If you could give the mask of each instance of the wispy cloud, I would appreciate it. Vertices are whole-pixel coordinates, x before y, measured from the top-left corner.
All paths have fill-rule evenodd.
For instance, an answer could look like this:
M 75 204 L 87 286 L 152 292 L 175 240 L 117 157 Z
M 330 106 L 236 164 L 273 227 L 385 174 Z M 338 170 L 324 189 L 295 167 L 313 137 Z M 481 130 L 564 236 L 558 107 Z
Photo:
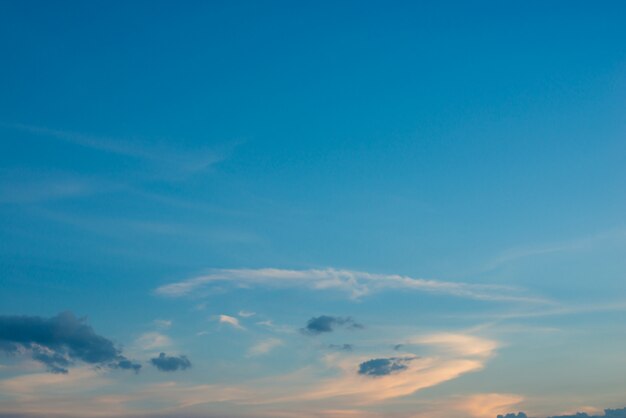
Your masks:
M 0 381 L 0 389 L 10 397 L 6 409 L 25 413 L 57 415 L 65 408 L 75 416 L 96 416 L 100 414 L 89 412 L 82 415 L 82 408 L 71 408 L 72 402 L 86 408 L 96 407 L 105 408 L 109 402 L 115 404 L 107 410 L 109 417 L 128 417 L 138 412 L 132 408 L 138 404 L 158 404 L 159 412 L 169 416 L 184 416 L 188 411 L 193 416 L 213 416 L 214 408 L 227 402 L 227 410 L 235 416 L 292 417 L 381 416 L 408 417 L 422 416 L 417 412 L 381 415 L 367 410 L 370 405 L 411 394 L 456 378 L 464 374 L 481 370 L 494 353 L 498 342 L 471 335 L 450 333 L 414 336 L 410 340 L 432 350 L 432 355 L 419 358 L 412 356 L 389 373 L 359 374 L 359 366 L 370 359 L 387 358 L 386 353 L 374 352 L 357 355 L 348 350 L 325 355 L 321 362 L 287 374 L 252 380 L 238 385 L 187 384 L 173 381 L 147 385 L 139 383 L 121 389 L 119 393 L 114 392 L 116 381 L 108 378 L 101 372 L 86 369 L 71 379 L 59 375 L 37 374 Z M 456 400 L 454 404 L 472 413 L 460 416 L 488 418 L 480 412 L 498 412 L 514 404 L 517 398 L 488 394 Z M 250 348 L 249 356 L 263 355 L 284 344 L 281 340 L 271 338 L 260 341 Z M 157 360 L 174 360 L 164 366 L 168 370 L 179 370 L 189 367 L 183 356 L 174 357 L 160 354 Z M 90 387 L 108 386 L 105 395 L 92 393 Z M 324 401 L 325 409 L 314 407 L 320 401 Z M 448 404 L 446 411 L 457 410 Z M 289 412 L 297 407 L 300 413 Z
M 171 320 L 157 319 L 153 321 L 155 325 L 159 328 L 164 329 L 169 329 L 172 325 L 173 321 Z
M 241 330 L 245 330 L 245 328 L 240 324 L 239 319 L 236 318 L 228 315 L 221 314 L 219 315 L 218 315 L 217 319 L 220 324 L 225 324 L 234 328 Z
M 608 241 L 613 239 L 626 237 L 626 228 L 621 227 L 611 229 L 585 236 L 583 236 L 568 240 L 534 245 L 511 248 L 502 252 L 487 262 L 483 269 L 485 271 L 494 270 L 505 264 L 529 258 L 559 253 L 579 251 L 591 248 L 598 245 L 604 241 Z
M 401 363 L 401 367 L 396 368 L 388 373 L 380 373 L 373 375 L 359 373 L 360 367 L 373 359 L 398 359 L 397 356 L 388 357 L 383 353 L 371 353 L 367 355 L 355 355 L 348 352 L 332 354 L 324 357 L 328 368 L 339 370 L 339 375 L 333 378 L 323 379 L 313 386 L 269 401 L 274 402 L 288 402 L 339 399 L 346 405 L 364 405 L 409 395 L 418 391 L 459 377 L 464 374 L 481 370 L 493 355 L 499 344 L 495 341 L 473 335 L 448 333 L 412 337 L 411 341 L 433 351 L 432 355 L 421 357 L 412 356 Z
M 44 201 L 51 201 L 85 196 L 119 189 L 107 179 L 98 180 L 92 176 L 80 175 L 72 172 L 68 172 L 51 169 L 43 169 L 39 167 L 35 169 L 19 168 L 12 168 L 0 169 L 0 203 L 19 204 L 37 203 Z
M 450 417 L 450 410 L 455 410 L 461 416 L 466 416 L 476 418 L 492 418 L 499 414 L 512 408 L 524 401 L 524 397 L 515 394 L 501 393 L 482 393 L 451 399 L 447 399 L 444 404 L 438 405 L 441 412 L 435 415 L 437 417 Z
M 283 341 L 279 339 L 275 338 L 267 338 L 256 343 L 249 349 L 247 354 L 249 357 L 253 357 L 267 354 L 275 348 L 283 345 Z
M 135 342 L 135 346 L 142 350 L 148 351 L 151 350 L 160 349 L 172 346 L 173 343 L 169 337 L 165 335 L 158 332 L 149 332 L 141 335 L 137 338 Z
M 3 123 L 2 126 L 45 137 L 51 138 L 83 147 L 118 155 L 147 161 L 182 172 L 191 173 L 201 171 L 222 160 L 223 157 L 214 150 L 183 150 L 178 147 L 172 147 L 163 142 L 143 141 L 136 139 L 125 139 L 81 133 L 68 130 L 62 130 L 24 124 L 9 124 Z
M 291 333 L 295 332 L 295 328 L 291 327 L 287 325 L 279 325 L 275 324 L 272 320 L 262 320 L 264 321 L 259 321 L 255 324 L 265 327 L 270 330 L 274 332 L 281 333 Z
M 207 274 L 182 281 L 162 286 L 156 289 L 156 293 L 163 296 L 180 297 L 192 294 L 199 289 L 214 283 L 229 282 L 242 286 L 265 286 L 278 288 L 301 287 L 317 290 L 338 290 L 346 293 L 354 300 L 374 292 L 386 290 L 413 290 L 481 300 L 496 301 L 512 301 L 532 303 L 547 303 L 544 299 L 527 295 L 519 289 L 505 286 L 474 284 L 433 280 L 390 274 L 376 274 L 364 272 L 330 268 L 324 269 L 298 270 L 290 270 L 271 268 L 261 269 L 214 269 Z

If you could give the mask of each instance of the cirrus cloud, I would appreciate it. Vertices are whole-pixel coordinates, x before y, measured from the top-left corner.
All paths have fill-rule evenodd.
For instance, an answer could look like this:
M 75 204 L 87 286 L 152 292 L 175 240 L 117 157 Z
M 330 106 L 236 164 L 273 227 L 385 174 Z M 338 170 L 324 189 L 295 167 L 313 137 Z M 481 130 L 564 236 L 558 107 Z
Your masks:
M 308 288 L 314 290 L 337 290 L 348 294 L 350 298 L 357 299 L 374 292 L 397 289 L 421 291 L 480 300 L 538 303 L 547 303 L 546 300 L 524 294 L 520 289 L 497 285 L 488 285 L 432 280 L 392 274 L 378 274 L 334 268 L 301 270 L 291 270 L 270 268 L 260 269 L 212 269 L 208 274 L 161 286 L 156 289 L 156 294 L 169 297 L 181 297 L 194 294 L 200 289 L 215 283 L 230 283 L 240 286 L 264 286 L 278 288 Z

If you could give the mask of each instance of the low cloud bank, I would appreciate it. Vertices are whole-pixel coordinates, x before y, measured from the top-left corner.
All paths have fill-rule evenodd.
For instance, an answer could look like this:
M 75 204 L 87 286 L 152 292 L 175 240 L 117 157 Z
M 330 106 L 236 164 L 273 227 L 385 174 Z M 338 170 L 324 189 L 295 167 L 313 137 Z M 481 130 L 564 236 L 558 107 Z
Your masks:
M 604 415 L 589 415 L 586 413 L 582 413 L 578 412 L 572 415 L 563 415 L 548 417 L 549 418 L 626 418 L 626 406 L 625 408 L 615 409 L 604 409 Z M 504 415 L 498 415 L 497 418 L 528 418 L 526 414 L 522 412 L 516 413 L 518 414 L 511 413 Z

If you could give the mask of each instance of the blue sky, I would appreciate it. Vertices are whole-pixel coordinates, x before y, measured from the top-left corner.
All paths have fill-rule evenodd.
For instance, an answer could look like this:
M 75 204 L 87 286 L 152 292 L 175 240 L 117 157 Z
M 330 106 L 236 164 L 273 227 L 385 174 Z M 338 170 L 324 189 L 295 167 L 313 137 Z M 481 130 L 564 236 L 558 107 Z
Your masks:
M 626 219 L 626 124 L 626 7 L 620 2 L 242 2 L 83 2 L 3 1 L 0 10 L 0 416 L 205 417 L 489 417 L 520 410 L 534 417 L 623 407 L 626 330 Z

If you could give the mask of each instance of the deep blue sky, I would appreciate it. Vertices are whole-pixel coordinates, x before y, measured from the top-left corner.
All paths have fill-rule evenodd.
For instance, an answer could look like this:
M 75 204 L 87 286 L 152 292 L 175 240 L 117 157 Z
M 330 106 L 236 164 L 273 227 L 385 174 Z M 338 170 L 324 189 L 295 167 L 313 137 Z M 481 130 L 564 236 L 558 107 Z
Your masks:
M 140 373 L 98 369 L 64 342 L 49 347 L 74 361 L 67 374 L 53 374 L 37 357 L 39 340 L 22 341 L 19 352 L 0 352 L 0 413 L 83 415 L 102 406 L 114 417 L 137 413 L 212 416 L 342 416 L 350 412 L 359 416 L 487 417 L 522 408 L 537 416 L 623 405 L 626 219 L 626 117 L 626 5 L 622 2 L 319 2 L 167 1 L 95 2 L 1 1 L 0 12 L 0 315 L 11 324 L 17 314 L 40 318 L 49 327 L 78 325 L 58 313 L 70 310 L 132 360 L 145 364 Z M 149 361 L 160 353 L 187 356 L 193 367 L 165 374 Z M 358 375 L 359 363 L 376 358 L 388 359 L 394 370 L 383 378 Z M 336 319 L 333 331 L 313 336 L 299 330 L 323 314 Z M 433 362 L 431 377 L 412 356 Z M 17 343 L 0 328 L 0 342 Z M 68 390 L 48 391 L 50 379 Z M 392 347 L 404 343 L 404 355 Z

